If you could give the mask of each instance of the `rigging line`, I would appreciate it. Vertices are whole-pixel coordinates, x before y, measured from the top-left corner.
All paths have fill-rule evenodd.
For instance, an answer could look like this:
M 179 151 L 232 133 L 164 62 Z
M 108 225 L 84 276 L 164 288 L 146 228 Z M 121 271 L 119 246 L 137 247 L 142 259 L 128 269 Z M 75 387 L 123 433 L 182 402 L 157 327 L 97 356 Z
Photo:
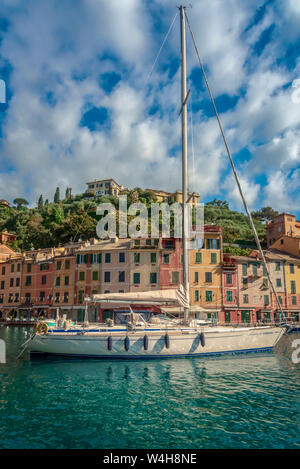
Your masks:
M 195 188 L 195 164 L 194 145 L 194 139 L 193 120 L 192 100 L 192 91 L 190 94 L 190 108 L 191 132 L 191 141 L 192 161 L 192 175 L 191 179 L 192 183 L 192 188 L 191 192 L 193 192 Z
M 153 64 L 149 74 L 146 80 L 146 82 L 149 80 L 153 72 L 158 59 L 166 41 L 171 31 L 175 21 L 178 14 L 178 11 L 177 11 L 166 34 L 160 48 L 156 57 Z
M 254 225 L 253 220 L 244 196 L 238 176 L 235 167 L 230 150 L 228 145 L 220 118 L 218 114 L 213 96 L 206 75 L 199 53 L 195 40 L 187 15 L 185 15 L 186 19 L 193 43 L 198 59 L 205 81 L 206 85 L 214 110 L 218 123 L 230 162 L 242 201 L 249 220 L 250 225 L 255 238 L 256 243 L 262 259 L 263 264 L 265 267 L 270 284 L 280 311 L 280 316 L 286 319 L 285 314 L 284 314 L 276 291 L 271 277 L 259 239 L 257 233 L 256 229 Z

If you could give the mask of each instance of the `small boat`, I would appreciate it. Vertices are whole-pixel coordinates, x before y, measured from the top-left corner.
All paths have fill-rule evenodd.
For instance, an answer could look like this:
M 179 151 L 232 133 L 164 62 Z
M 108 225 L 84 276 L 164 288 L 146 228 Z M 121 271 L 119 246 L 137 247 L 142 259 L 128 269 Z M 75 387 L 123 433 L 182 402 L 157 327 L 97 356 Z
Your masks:
M 192 319 L 190 313 L 189 286 L 188 248 L 189 236 L 187 231 L 188 189 L 187 130 L 187 101 L 189 93 L 186 88 L 186 66 L 185 7 L 181 6 L 180 11 L 181 39 L 181 107 L 180 111 L 182 119 L 182 179 L 183 209 L 182 223 L 183 269 L 183 284 L 179 289 L 96 295 L 86 299 L 86 313 L 84 326 L 74 326 L 66 324 L 64 328 L 42 328 L 32 336 L 27 345 L 32 354 L 47 354 L 74 357 L 115 358 L 160 358 L 173 357 L 204 356 L 228 353 L 236 353 L 271 350 L 277 343 L 285 332 L 285 328 L 272 326 L 246 327 L 239 328 L 223 326 L 214 326 L 198 323 Z M 87 321 L 88 304 L 98 303 L 127 304 L 130 309 L 132 305 L 156 305 L 161 307 L 166 305 L 177 304 L 184 308 L 184 320 L 166 320 L 163 324 L 151 321 L 146 322 L 140 314 L 139 322 L 133 318 L 124 325 L 118 325 L 113 322 L 109 324 L 89 325 Z M 265 264 L 264 258 L 251 217 L 241 191 L 244 203 Z M 271 285 L 273 280 L 269 277 Z

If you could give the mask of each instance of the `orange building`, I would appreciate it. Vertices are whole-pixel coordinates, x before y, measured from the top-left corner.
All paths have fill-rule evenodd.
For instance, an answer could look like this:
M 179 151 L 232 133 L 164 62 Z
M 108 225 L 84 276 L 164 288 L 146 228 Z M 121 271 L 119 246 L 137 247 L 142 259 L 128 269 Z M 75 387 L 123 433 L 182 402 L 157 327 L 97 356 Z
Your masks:
M 294 214 L 283 213 L 273 218 L 272 222 L 268 222 L 266 226 L 267 234 L 267 247 L 273 247 L 274 243 L 280 238 L 284 237 L 297 238 L 300 240 L 300 221 L 297 221 Z

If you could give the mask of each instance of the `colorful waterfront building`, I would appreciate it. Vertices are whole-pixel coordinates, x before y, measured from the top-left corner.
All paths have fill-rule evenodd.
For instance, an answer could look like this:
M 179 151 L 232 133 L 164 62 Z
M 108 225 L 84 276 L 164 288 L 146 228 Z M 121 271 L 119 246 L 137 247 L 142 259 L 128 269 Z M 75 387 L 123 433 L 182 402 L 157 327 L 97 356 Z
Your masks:
M 138 239 L 132 239 L 130 242 L 130 249 L 128 253 L 129 257 L 130 278 L 130 291 L 147 291 L 160 289 L 160 264 L 161 260 L 160 256 L 162 245 L 162 241 L 158 238 L 142 238 Z
M 196 311 L 196 306 L 200 306 L 199 310 L 208 313 L 208 317 L 216 321 L 219 320 L 219 315 L 221 314 L 223 301 L 222 296 L 222 228 L 215 225 L 206 225 L 204 228 L 204 236 L 203 247 L 200 249 L 194 249 L 190 250 L 190 273 L 189 277 L 190 287 L 190 301 L 192 308 Z
M 0 263 L 0 310 L 2 314 L 2 317 L 8 316 L 18 317 L 18 312 L 21 300 L 21 286 L 22 264 L 23 259 L 21 255 L 18 257 L 13 257 L 5 262 Z
M 267 247 L 275 247 L 274 243 L 282 237 L 287 238 L 287 237 L 292 238 L 299 238 L 300 242 L 300 221 L 297 221 L 295 215 L 287 213 L 283 213 L 273 218 L 272 222 L 267 222 L 266 228 L 267 232 Z M 290 252 L 288 251 L 285 249 L 286 252 Z M 276 248 L 277 248 L 277 243 Z

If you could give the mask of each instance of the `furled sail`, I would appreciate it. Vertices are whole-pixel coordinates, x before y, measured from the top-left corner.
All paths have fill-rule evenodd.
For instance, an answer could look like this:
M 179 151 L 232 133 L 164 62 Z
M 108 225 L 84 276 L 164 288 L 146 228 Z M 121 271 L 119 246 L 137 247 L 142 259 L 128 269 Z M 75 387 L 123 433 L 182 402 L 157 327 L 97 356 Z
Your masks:
M 89 298 L 87 298 L 84 300 L 90 302 L 111 303 L 143 304 L 156 304 L 161 305 L 163 304 L 174 303 L 186 308 L 190 307 L 189 306 L 188 296 L 187 296 L 183 286 L 181 284 L 178 289 L 174 289 L 160 290 L 137 292 L 117 293 L 97 294 L 93 295 Z

